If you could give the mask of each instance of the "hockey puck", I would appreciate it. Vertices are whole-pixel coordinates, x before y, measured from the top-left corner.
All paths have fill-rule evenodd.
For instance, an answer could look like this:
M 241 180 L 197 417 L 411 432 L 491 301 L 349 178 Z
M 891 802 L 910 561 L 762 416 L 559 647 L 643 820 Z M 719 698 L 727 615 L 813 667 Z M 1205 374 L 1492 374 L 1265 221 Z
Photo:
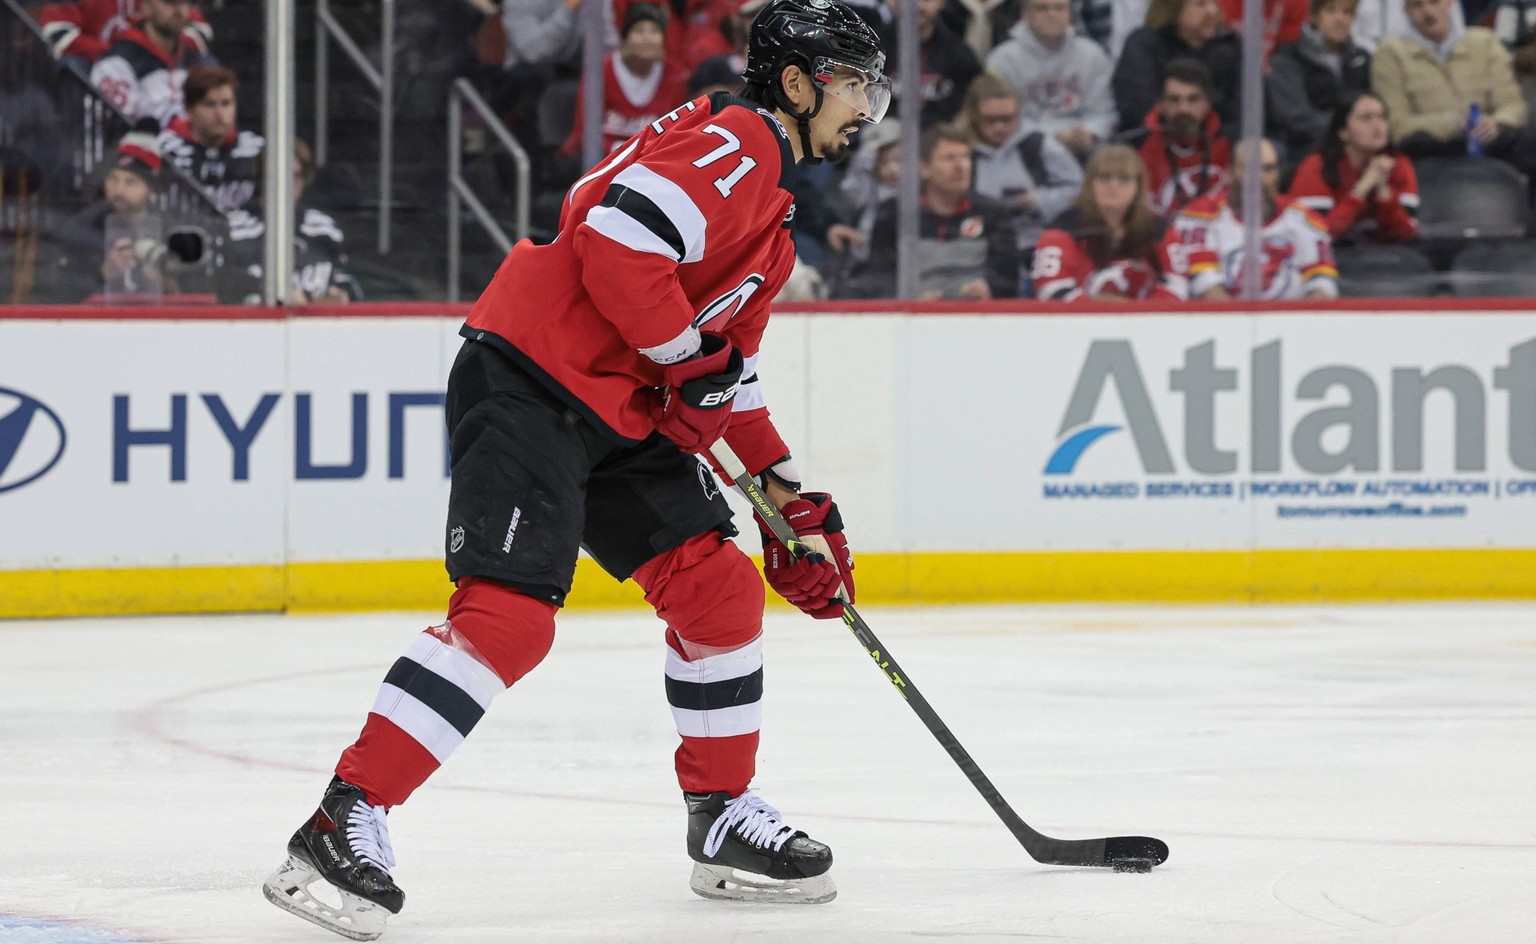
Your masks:
M 1114 872 L 1150 873 L 1157 863 L 1155 859 L 1139 857 L 1128 857 L 1112 860 L 1110 864 Z

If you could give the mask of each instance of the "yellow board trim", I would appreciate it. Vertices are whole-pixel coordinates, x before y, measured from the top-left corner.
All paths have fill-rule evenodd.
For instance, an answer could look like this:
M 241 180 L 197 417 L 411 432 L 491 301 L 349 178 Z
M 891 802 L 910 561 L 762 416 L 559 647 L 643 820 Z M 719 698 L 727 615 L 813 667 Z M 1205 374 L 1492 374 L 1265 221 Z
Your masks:
M 1056 552 L 865 553 L 858 556 L 858 602 L 875 605 L 1090 601 L 1196 603 L 1286 603 L 1447 599 L 1536 599 L 1536 549 L 1489 549 Z M 444 610 L 451 588 L 439 561 L 373 561 L 251 566 L 0 571 L 0 618 L 275 611 Z M 643 597 L 634 582 L 616 583 L 590 560 L 581 559 L 569 605 L 573 608 L 644 607 Z

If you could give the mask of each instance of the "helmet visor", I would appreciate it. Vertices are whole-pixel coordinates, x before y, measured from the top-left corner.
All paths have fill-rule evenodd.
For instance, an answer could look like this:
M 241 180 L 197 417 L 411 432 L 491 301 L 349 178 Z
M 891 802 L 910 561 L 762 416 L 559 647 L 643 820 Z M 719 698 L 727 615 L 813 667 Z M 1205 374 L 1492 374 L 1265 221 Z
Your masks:
M 891 99 L 891 87 L 888 79 L 879 70 L 871 72 L 853 65 L 828 59 L 818 59 L 816 63 L 815 81 L 827 93 L 853 108 L 862 120 L 872 123 L 878 123 L 887 112 Z

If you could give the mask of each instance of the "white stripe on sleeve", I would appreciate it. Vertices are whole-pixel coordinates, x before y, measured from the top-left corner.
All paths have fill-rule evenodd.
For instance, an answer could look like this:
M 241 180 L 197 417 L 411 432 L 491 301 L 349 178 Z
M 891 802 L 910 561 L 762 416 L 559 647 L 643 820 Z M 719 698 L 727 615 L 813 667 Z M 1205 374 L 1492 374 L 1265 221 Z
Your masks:
M 612 184 L 625 186 L 645 196 L 674 224 L 687 250 L 680 261 L 686 263 L 696 262 L 704 256 L 707 224 L 704 216 L 687 192 L 674 182 L 637 163 L 625 168 L 613 178 Z

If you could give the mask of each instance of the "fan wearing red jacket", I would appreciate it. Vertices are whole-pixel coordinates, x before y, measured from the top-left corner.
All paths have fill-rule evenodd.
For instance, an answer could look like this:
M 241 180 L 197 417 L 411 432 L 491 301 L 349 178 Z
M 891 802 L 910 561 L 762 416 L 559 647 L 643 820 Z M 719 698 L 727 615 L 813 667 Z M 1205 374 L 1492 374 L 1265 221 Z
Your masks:
M 1176 233 L 1155 216 L 1146 200 L 1148 175 L 1136 151 L 1125 145 L 1113 144 L 1101 147 L 1087 163 L 1085 183 L 1074 204 L 1043 233 L 1036 246 L 1032 274 L 1035 295 L 1042 300 L 1185 298 L 1182 247 Z
M 1335 112 L 1318 152 L 1308 156 L 1299 166 L 1287 196 L 1323 217 L 1332 238 L 1384 243 L 1414 242 L 1418 236 L 1417 212 L 1419 204 L 1418 182 L 1413 164 L 1390 145 L 1388 108 L 1382 99 L 1370 92 L 1359 92 L 1347 98 Z
M 664 46 L 669 17 L 662 7 L 649 3 L 635 3 L 626 11 L 619 48 L 603 59 L 604 87 L 602 133 L 602 152 L 607 153 L 683 103 L 687 96 L 687 73 L 667 60 Z M 578 158 L 583 150 L 585 95 L 579 91 L 572 130 L 559 151 L 564 158 Z
M 766 409 L 757 356 L 771 301 L 791 273 L 795 164 L 842 157 L 860 121 L 879 121 L 890 101 L 880 41 L 840 0 L 772 0 L 752 23 L 742 99 L 722 92 L 683 104 L 650 124 L 573 184 L 564 201 L 558 235 L 549 245 L 516 244 L 469 315 L 446 392 L 452 478 L 445 538 L 448 573 L 457 583 L 445 622 L 420 634 L 389 672 L 358 740 L 344 752 L 319 807 L 292 836 L 287 859 L 264 885 L 268 899 L 286 910 L 354 938 L 374 937 L 404 900 L 392 878 L 386 813 L 409 797 L 460 745 L 495 697 L 540 663 L 553 643 L 556 613 L 570 593 L 579 547 L 617 580 L 634 578 L 666 624 L 665 689 L 681 739 L 674 762 L 687 816 L 686 850 L 695 867 L 689 887 L 705 898 L 814 903 L 834 898 L 830 849 L 788 824 L 751 789 L 761 716 L 763 578 L 732 541 L 731 511 L 698 455 L 722 436 L 816 555 L 796 560 L 769 538 L 763 572 L 771 586 L 813 617 L 838 619 L 854 598 L 851 558 L 837 507 L 826 493 L 801 492 L 794 464 Z M 315 882 L 340 895 L 337 907 L 308 892 Z M 648 848 L 627 853 L 643 869 L 658 857 Z M 610 716 L 629 714 L 629 705 L 611 704 Z

